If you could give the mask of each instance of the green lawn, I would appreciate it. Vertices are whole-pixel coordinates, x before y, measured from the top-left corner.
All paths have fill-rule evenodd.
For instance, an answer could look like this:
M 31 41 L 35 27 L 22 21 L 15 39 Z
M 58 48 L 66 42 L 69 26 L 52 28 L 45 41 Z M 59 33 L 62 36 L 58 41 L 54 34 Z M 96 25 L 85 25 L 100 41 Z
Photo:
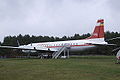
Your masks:
M 120 78 L 120 64 L 115 64 L 115 60 L 116 61 L 114 56 L 89 56 L 83 57 L 84 56 L 80 57 L 73 57 L 69 59 L 0 59 L 0 80 L 119 80 Z

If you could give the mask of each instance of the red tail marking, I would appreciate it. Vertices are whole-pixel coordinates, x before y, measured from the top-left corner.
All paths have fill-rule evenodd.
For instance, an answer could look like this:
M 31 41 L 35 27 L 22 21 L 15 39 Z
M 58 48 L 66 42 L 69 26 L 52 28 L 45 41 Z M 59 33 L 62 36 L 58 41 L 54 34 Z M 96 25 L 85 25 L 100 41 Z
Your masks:
M 100 38 L 104 38 L 104 21 L 105 20 L 101 19 L 97 21 L 97 25 L 98 23 L 99 25 L 95 27 L 94 31 L 91 36 L 86 39 Z

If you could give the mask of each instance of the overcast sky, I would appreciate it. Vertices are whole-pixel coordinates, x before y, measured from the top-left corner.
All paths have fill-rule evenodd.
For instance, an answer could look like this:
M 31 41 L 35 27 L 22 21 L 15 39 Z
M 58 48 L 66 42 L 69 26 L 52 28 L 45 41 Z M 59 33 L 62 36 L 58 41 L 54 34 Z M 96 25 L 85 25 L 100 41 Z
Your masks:
M 24 35 L 24 34 L 50 36 L 56 36 L 61 37 L 65 35 L 67 36 L 71 36 L 75 34 L 76 33 L 81 35 L 87 33 L 91 33 L 93 30 L 96 23 L 96 20 L 101 18 L 105 20 L 105 31 L 109 31 L 120 32 L 120 0 L 0 0 L 0 41 L 2 41 L 5 36 L 13 35 L 17 35 L 21 34 Z

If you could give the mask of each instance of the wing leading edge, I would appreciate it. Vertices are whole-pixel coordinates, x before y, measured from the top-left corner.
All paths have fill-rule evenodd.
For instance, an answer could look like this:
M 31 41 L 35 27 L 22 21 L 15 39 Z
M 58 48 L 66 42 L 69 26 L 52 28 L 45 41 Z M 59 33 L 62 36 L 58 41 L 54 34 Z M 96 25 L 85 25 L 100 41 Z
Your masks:
M 7 46 L 0 46 L 1 49 L 12 49 L 25 50 L 33 50 L 40 51 L 51 52 L 51 50 L 49 48 L 45 47 L 39 47 L 27 46 L 21 46 L 17 47 Z

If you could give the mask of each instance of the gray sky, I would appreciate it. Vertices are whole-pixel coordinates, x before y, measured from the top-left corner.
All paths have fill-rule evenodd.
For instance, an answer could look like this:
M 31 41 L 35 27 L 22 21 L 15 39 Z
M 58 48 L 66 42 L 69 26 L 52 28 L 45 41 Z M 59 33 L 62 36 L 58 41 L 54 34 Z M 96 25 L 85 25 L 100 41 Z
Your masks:
M 96 23 L 96 20 L 101 18 L 104 19 L 105 19 L 105 31 L 109 31 L 120 32 L 120 0 L 0 0 L 0 41 L 2 41 L 5 36 L 22 34 L 24 35 L 25 34 L 36 35 L 57 36 L 61 37 L 65 35 L 68 36 L 74 35 L 75 33 L 82 34 L 87 33 L 91 33 L 93 30 Z

